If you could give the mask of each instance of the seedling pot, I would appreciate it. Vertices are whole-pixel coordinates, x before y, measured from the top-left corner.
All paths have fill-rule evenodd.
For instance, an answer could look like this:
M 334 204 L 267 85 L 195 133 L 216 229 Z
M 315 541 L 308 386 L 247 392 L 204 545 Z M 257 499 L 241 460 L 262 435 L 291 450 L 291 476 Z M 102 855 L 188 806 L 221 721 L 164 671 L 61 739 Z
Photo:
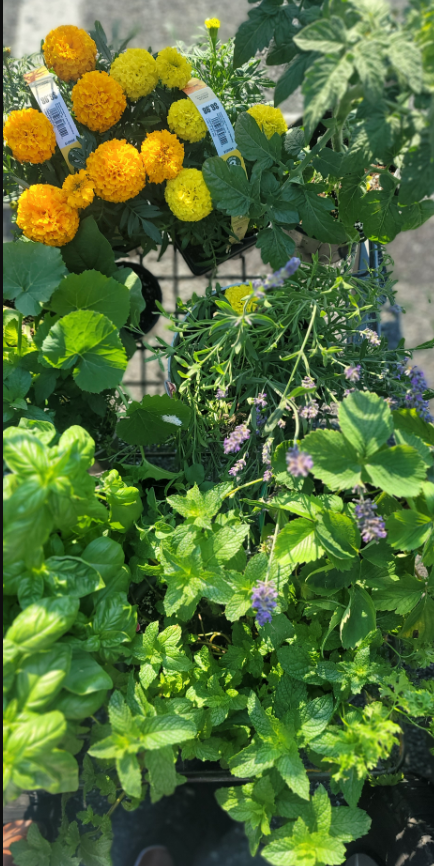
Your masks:
M 144 334 L 148 333 L 154 326 L 160 317 L 160 313 L 156 305 L 156 301 L 162 304 L 162 293 L 160 285 L 155 276 L 148 270 L 140 264 L 126 260 L 119 260 L 117 263 L 118 267 L 127 267 L 134 271 L 140 278 L 142 285 L 142 295 L 146 305 L 140 316 L 140 328 Z

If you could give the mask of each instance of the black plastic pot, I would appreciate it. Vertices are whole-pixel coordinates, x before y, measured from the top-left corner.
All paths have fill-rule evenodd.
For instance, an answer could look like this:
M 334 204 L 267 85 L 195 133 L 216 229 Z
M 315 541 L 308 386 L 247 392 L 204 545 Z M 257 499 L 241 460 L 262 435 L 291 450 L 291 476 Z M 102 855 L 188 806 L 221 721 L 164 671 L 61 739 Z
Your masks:
M 126 260 L 121 260 L 116 262 L 118 267 L 127 267 L 132 269 L 140 278 L 142 285 L 142 295 L 146 303 L 146 307 L 141 313 L 139 326 L 143 333 L 147 333 L 151 330 L 158 320 L 160 313 L 156 305 L 156 301 L 162 304 L 162 293 L 160 285 L 158 281 L 154 275 L 140 264 Z
M 178 243 L 174 241 L 175 246 L 192 272 L 196 276 L 201 276 L 210 272 L 213 268 L 208 264 L 204 265 L 198 257 L 197 251 L 202 248 L 189 245 L 186 249 L 182 249 Z M 232 245 L 229 253 L 216 259 L 216 266 L 241 254 L 256 244 L 257 234 L 256 232 L 247 236 L 239 243 Z

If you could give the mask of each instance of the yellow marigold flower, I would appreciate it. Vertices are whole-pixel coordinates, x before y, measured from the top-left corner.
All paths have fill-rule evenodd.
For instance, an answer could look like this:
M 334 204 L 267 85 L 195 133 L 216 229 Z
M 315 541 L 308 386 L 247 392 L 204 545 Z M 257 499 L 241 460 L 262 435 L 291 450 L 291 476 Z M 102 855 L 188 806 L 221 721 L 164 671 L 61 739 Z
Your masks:
M 248 109 L 248 113 L 254 118 L 258 125 L 263 131 L 269 140 L 276 131 L 280 135 L 284 134 L 287 130 L 287 125 L 280 109 L 265 105 L 257 104 Z
M 67 201 L 70 206 L 79 209 L 85 208 L 92 203 L 95 194 L 94 189 L 94 183 L 89 177 L 86 171 L 83 169 L 77 173 L 69 176 L 64 180 L 62 187 L 67 196 Z
M 53 127 L 49 120 L 38 110 L 30 108 L 12 111 L 5 124 L 3 132 L 4 139 L 12 151 L 14 158 L 21 162 L 27 162 L 38 164 L 50 159 L 55 150 L 56 140 Z
M 209 18 L 204 21 L 205 26 L 208 30 L 215 29 L 219 29 L 221 23 L 219 19 L 217 18 Z
M 87 159 L 86 167 L 88 176 L 94 184 L 95 192 L 102 199 L 113 202 L 123 202 L 138 195 L 145 185 L 146 177 L 145 169 L 140 155 L 137 149 L 125 140 L 114 139 L 102 143 Z
M 72 91 L 72 99 L 75 115 L 78 121 L 86 126 L 92 131 L 101 133 L 106 131 L 119 121 L 126 107 L 126 99 L 121 85 L 105 72 L 95 71 L 87 73 L 77 82 Z
M 151 132 L 142 144 L 141 151 L 142 157 L 146 172 L 150 181 L 154 183 L 161 183 L 165 180 L 173 179 L 178 175 L 182 168 L 184 156 L 184 146 L 175 135 L 166 130 Z
M 158 81 L 158 74 L 156 61 L 146 49 L 138 48 L 128 48 L 125 52 L 119 55 L 111 65 L 110 74 L 115 81 L 121 86 L 126 94 L 131 100 L 136 101 L 140 98 L 148 95 L 155 87 Z
M 190 79 L 192 70 L 191 65 L 186 58 L 181 55 L 175 48 L 167 47 L 158 53 L 156 61 L 158 76 L 160 81 L 168 88 L 184 88 Z
M 192 101 L 189 98 L 176 101 L 170 107 L 167 117 L 167 121 L 170 129 L 180 137 L 190 142 L 197 142 L 203 139 L 207 132 L 207 126 L 199 111 Z
M 185 168 L 178 174 L 176 178 L 167 182 L 165 193 L 167 204 L 176 217 L 181 220 L 195 222 L 205 218 L 212 210 L 212 203 L 210 194 L 200 170 L 192 168 Z
M 52 185 L 36 184 L 25 190 L 19 198 L 17 213 L 17 224 L 27 238 L 50 246 L 59 247 L 65 245 L 73 239 L 79 227 L 79 218 L 77 209 L 68 205 L 66 192 Z
M 251 295 L 251 286 L 244 284 L 232 286 L 225 290 L 225 296 L 231 306 L 237 313 L 242 314 L 246 309 L 246 312 L 251 312 L 257 307 L 257 303 L 253 299 L 248 301 L 245 306 L 246 299 Z
M 72 25 L 62 25 L 49 32 L 45 39 L 43 46 L 45 61 L 48 67 L 52 67 L 59 78 L 64 81 L 76 81 L 82 74 L 95 70 L 97 47 L 94 41 L 85 30 Z

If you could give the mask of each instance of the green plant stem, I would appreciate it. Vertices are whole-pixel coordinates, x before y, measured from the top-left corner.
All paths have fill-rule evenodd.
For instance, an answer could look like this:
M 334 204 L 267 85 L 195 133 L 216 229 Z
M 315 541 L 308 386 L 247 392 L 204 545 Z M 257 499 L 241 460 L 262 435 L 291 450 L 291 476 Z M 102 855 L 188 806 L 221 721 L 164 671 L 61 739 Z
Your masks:
M 123 404 L 127 409 L 129 405 L 128 400 L 122 389 L 119 387 L 117 387 L 116 390 L 120 397 Z
M 120 796 L 116 799 L 115 803 L 111 806 L 107 813 L 106 812 L 107 817 L 111 817 L 111 816 L 115 810 L 124 798 L 125 796 L 125 792 L 123 791 Z
M 17 351 L 19 356 L 21 356 L 22 352 L 22 336 L 23 336 L 22 332 L 23 314 L 19 313 L 18 321 L 17 342 Z
M 242 489 L 263 481 L 262 475 L 261 477 L 254 480 L 241 485 L 223 496 L 223 499 L 230 497 L 231 497 L 237 492 Z
M 332 137 L 332 142 L 333 150 L 338 152 L 342 150 L 343 141 L 342 134 L 344 124 L 349 114 L 352 109 L 352 105 L 354 101 L 363 97 L 363 84 L 358 84 L 348 88 L 346 92 L 338 104 L 334 115 L 336 122 L 336 127 Z
M 275 546 L 279 529 L 279 525 L 277 521 L 276 524 L 273 536 L 272 546 L 270 552 L 267 569 L 265 580 L 265 582 L 268 582 L 269 578 L 274 551 Z
M 295 374 L 304 351 L 306 345 L 313 327 L 316 315 L 317 310 L 317 306 L 315 303 L 313 310 L 306 334 L 301 347 L 297 354 L 297 358 L 295 363 L 291 374 L 282 396 L 282 399 L 280 403 L 280 408 L 286 408 L 286 403 L 284 403 L 291 384 Z

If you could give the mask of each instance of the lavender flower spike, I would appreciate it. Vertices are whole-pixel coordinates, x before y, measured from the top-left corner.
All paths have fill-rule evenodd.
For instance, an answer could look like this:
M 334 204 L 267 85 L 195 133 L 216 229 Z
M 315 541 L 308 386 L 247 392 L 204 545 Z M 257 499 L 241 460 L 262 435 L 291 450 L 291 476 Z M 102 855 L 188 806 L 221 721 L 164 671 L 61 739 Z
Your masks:
M 307 389 L 311 389 L 316 387 L 315 381 L 309 376 L 305 376 L 302 380 L 301 385 L 302 387 Z
M 310 400 L 310 402 L 300 410 L 299 414 L 301 418 L 308 419 L 313 419 L 318 416 L 319 410 L 319 406 L 317 400 Z
M 288 450 L 286 455 L 287 471 L 294 477 L 307 477 L 313 466 L 313 458 L 306 452 L 300 451 L 296 445 Z
M 275 608 L 278 595 L 274 581 L 267 582 L 263 581 L 258 581 L 252 592 L 251 599 L 252 608 L 257 609 L 256 622 L 258 626 L 262 626 L 272 621 L 272 612 Z
M 353 383 L 359 381 L 360 377 L 361 365 L 352 366 L 350 365 L 345 368 L 344 372 L 345 378 L 349 381 Z
M 248 457 L 247 451 L 243 458 L 242 458 L 235 463 L 233 467 L 229 470 L 228 474 L 234 478 L 238 478 L 238 477 L 246 467 L 246 461 Z
M 381 344 L 380 338 L 376 332 L 371 329 L 367 328 L 365 330 L 360 332 L 364 336 L 365 336 L 367 340 L 371 345 L 378 346 Z
M 245 423 L 237 426 L 231 434 L 224 439 L 224 453 L 226 454 L 238 452 L 241 448 L 241 445 L 250 438 L 250 432 Z
M 364 543 L 367 543 L 374 540 L 377 542 L 381 539 L 387 537 L 387 533 L 385 529 L 385 524 L 383 518 L 375 514 L 378 505 L 368 498 L 364 500 L 360 499 L 355 508 L 355 515 Z
M 218 400 L 223 400 L 227 398 L 227 389 L 223 389 L 219 387 L 217 390 L 215 399 Z

